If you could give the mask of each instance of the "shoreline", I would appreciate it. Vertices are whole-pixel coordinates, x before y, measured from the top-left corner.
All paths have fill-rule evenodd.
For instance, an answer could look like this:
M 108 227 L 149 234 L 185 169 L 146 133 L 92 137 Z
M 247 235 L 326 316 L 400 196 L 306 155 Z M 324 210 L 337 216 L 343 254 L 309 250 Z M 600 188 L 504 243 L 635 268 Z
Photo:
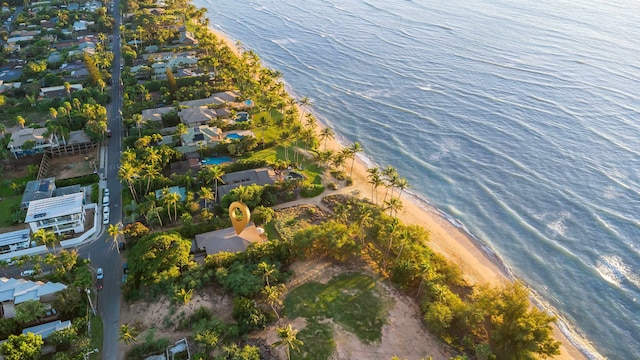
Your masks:
M 507 266 L 490 248 L 474 237 L 463 227 L 458 227 L 439 209 L 422 198 L 417 194 L 404 190 L 401 199 L 404 208 L 398 212 L 398 216 L 404 223 L 422 226 L 429 231 L 429 247 L 460 267 L 464 277 L 470 284 L 487 283 L 493 286 L 497 286 L 515 280 Z M 367 181 L 367 169 L 377 164 L 367 155 L 366 147 L 363 154 L 357 154 L 353 170 L 353 185 L 345 188 L 360 191 L 358 196 L 370 199 L 372 191 Z M 560 347 L 561 354 L 553 358 L 563 360 L 576 359 L 585 360 L 589 358 L 559 329 L 562 327 L 568 330 L 568 325 L 560 322 L 560 316 L 558 321 L 552 325 L 554 338 L 562 343 Z M 337 132 L 335 137 L 327 140 L 327 150 L 337 151 L 349 145 L 341 143 L 349 141 Z M 316 117 L 318 125 L 316 129 L 317 136 L 323 128 L 330 127 L 323 119 Z M 537 302 L 532 300 L 532 305 L 542 308 Z M 379 187 L 378 192 L 384 196 L 384 190 Z M 324 143 L 319 145 L 324 150 Z
M 464 277 L 470 284 L 485 283 L 496 286 L 515 280 L 508 267 L 491 249 L 480 240 L 475 238 L 463 225 L 457 226 L 453 223 L 454 219 L 449 217 L 438 208 L 411 191 L 404 191 L 401 200 L 404 208 L 397 215 L 404 223 L 418 225 L 427 229 L 430 235 L 429 245 L 434 251 L 439 253 L 460 267 Z M 559 329 L 564 328 L 566 332 L 574 333 L 566 323 L 560 323 L 561 317 L 557 315 L 559 321 L 552 325 L 554 338 L 562 343 L 560 347 L 561 354 L 553 358 L 563 360 L 576 359 L 585 360 L 589 358 Z M 367 155 L 367 149 L 364 149 L 364 154 L 357 154 L 353 169 L 353 185 L 346 188 L 359 191 L 361 197 L 367 198 L 371 193 L 367 180 L 367 169 L 376 163 Z M 226 34 L 210 24 L 209 29 L 217 38 L 225 43 L 237 56 L 240 52 L 234 41 Z M 326 140 L 327 150 L 338 151 L 348 145 L 348 140 L 340 134 L 336 133 L 335 137 Z M 316 116 L 317 123 L 316 136 L 323 129 L 330 126 L 326 120 Z M 285 89 L 290 96 L 294 95 L 289 86 L 285 82 Z M 533 305 L 543 309 L 537 301 L 532 300 Z M 324 141 L 319 146 L 324 149 Z M 312 112 L 305 108 L 305 113 Z M 379 194 L 383 190 L 378 188 Z M 588 350 L 585 345 L 584 351 Z

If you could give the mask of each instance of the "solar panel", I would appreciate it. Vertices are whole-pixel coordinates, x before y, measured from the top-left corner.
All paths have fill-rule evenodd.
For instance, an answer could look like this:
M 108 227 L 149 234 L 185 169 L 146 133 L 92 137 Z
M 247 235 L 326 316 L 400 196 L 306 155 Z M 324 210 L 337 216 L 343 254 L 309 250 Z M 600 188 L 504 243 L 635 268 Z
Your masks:
M 196 134 L 194 134 L 194 141 L 203 141 L 204 139 L 204 134 L 200 133 Z

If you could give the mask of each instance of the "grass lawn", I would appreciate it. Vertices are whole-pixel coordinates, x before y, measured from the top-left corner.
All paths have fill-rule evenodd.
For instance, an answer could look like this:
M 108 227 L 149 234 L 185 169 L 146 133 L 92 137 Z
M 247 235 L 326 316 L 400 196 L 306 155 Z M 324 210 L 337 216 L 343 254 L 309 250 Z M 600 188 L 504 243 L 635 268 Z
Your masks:
M 92 349 L 98 348 L 102 353 L 103 339 L 103 323 L 102 319 L 98 316 L 91 317 L 91 340 L 90 344 Z M 94 353 L 89 356 L 89 359 L 94 359 L 96 360 L 101 358 L 99 353 Z
M 305 328 L 299 331 L 297 338 L 305 344 L 300 347 L 300 352 L 295 351 L 291 351 L 291 359 L 320 360 L 329 359 L 335 350 L 336 345 L 333 336 L 332 325 L 324 323 L 325 324 L 319 323 L 315 320 L 309 320 Z
M 14 195 L 12 196 L 2 196 L 2 200 L 0 200 L 0 220 L 1 218 L 0 226 L 11 226 L 11 220 L 13 217 L 13 213 L 10 209 L 15 205 L 19 206 L 23 197 L 20 195 L 18 196 Z
M 304 284 L 294 289 L 289 293 L 284 302 L 286 314 L 289 318 L 303 317 L 311 321 L 315 321 L 330 318 L 335 322 L 354 334 L 365 343 L 380 341 L 382 328 L 386 322 L 391 300 L 385 297 L 381 289 L 376 284 L 375 280 L 369 276 L 357 273 L 349 273 L 337 276 L 325 285 L 313 282 Z M 307 351 L 302 345 L 301 350 Z
M 18 178 L 14 178 L 6 179 L 2 180 L 0 188 L 0 197 L 12 196 L 16 195 L 15 191 L 11 187 L 11 183 L 22 184 L 26 184 L 28 181 L 35 180 L 35 176 L 28 175 Z M 22 196 L 22 194 L 19 195 Z

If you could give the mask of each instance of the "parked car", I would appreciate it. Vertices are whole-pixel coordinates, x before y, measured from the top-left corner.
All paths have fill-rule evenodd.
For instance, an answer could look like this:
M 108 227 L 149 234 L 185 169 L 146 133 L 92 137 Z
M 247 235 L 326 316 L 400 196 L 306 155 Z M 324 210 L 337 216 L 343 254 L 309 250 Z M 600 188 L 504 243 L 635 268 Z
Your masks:
M 104 191 L 104 196 L 110 196 L 110 190 L 107 188 L 105 188 Z
M 109 200 L 110 200 L 108 195 L 106 193 L 103 198 L 103 203 L 102 201 L 103 206 L 109 206 L 110 204 Z
M 103 280 L 98 280 L 96 283 L 96 290 L 99 291 L 103 289 Z
M 98 280 L 102 280 L 104 276 L 103 270 L 102 268 L 98 268 L 96 272 L 96 277 Z
M 23 277 L 27 277 L 32 276 L 36 274 L 36 270 L 32 269 L 28 269 L 23 271 L 19 274 Z
M 110 214 L 110 210 L 108 206 L 104 206 L 106 207 L 103 207 L 103 224 L 109 224 Z
M 119 241 L 118 246 L 119 251 L 124 251 L 126 248 L 126 246 L 124 242 L 120 242 Z

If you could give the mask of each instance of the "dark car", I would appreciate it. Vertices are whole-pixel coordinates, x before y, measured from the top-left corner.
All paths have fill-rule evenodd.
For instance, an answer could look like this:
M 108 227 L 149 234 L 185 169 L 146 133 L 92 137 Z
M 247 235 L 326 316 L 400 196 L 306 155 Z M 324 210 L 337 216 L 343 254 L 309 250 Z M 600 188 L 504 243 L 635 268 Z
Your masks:
M 124 251 L 126 247 L 124 242 L 119 242 L 118 246 L 119 250 L 120 251 Z
M 103 280 L 101 279 L 97 281 L 96 286 L 96 290 L 99 291 L 103 289 Z

